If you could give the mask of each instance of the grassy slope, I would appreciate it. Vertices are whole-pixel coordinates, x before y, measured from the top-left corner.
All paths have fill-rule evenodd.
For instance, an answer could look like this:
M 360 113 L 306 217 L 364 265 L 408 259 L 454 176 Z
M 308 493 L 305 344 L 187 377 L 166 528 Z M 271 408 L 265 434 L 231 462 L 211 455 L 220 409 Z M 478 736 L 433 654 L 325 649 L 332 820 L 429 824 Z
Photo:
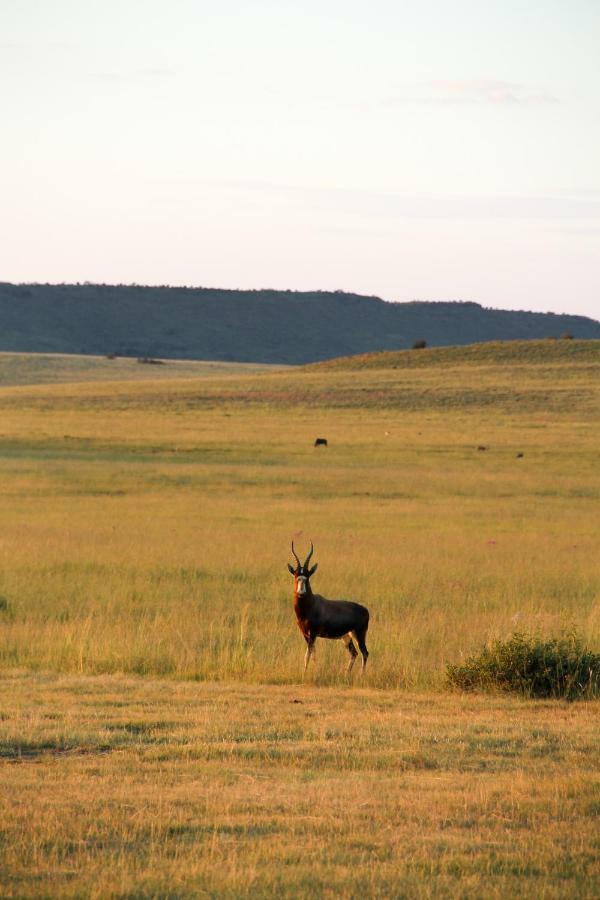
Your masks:
M 597 704 L 528 703 L 506 698 L 465 698 L 438 691 L 445 663 L 519 627 L 553 633 L 574 623 L 597 650 L 600 630 L 599 467 L 600 362 L 595 358 L 557 360 L 546 355 L 507 365 L 488 354 L 485 361 L 352 371 L 319 369 L 167 379 L 162 368 L 148 381 L 6 387 L 1 390 L 0 661 L 3 671 L 0 738 L 3 838 L 0 862 L 3 895 L 185 896 L 208 895 L 479 896 L 593 897 L 598 894 Z M 354 596 L 372 608 L 370 672 L 350 691 L 342 674 L 344 650 L 338 642 L 318 644 L 317 665 L 299 686 L 303 648 L 292 618 L 286 559 L 291 534 L 303 545 L 313 536 L 320 567 L 314 585 L 330 596 Z M 330 438 L 327 451 L 312 448 L 316 434 Z
M 341 357 L 310 365 L 311 369 L 321 371 L 439 367 L 473 365 L 478 366 L 487 365 L 496 366 L 500 365 L 549 366 L 557 365 L 567 371 L 570 364 L 588 363 L 597 365 L 600 361 L 600 340 L 546 340 L 494 341 L 463 346 L 433 347 L 416 350 L 400 350 L 361 354 L 348 357 Z

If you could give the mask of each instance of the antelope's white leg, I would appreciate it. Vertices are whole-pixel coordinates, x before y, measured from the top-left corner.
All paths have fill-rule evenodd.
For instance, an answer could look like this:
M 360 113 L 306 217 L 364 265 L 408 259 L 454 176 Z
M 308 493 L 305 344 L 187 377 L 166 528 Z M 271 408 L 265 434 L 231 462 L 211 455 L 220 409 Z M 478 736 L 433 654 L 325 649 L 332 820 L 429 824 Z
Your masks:
M 307 648 L 305 656 L 305 660 L 304 671 L 306 673 L 309 662 L 312 655 L 314 651 L 314 642 L 307 644 Z

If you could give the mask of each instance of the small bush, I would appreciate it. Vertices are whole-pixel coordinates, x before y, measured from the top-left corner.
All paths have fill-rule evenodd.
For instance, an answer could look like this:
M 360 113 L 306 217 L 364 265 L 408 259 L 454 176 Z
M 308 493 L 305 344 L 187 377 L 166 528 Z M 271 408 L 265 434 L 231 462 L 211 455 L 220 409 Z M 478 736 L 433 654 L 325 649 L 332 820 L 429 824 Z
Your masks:
M 584 647 L 580 639 L 574 632 L 559 638 L 544 640 L 539 636 L 516 633 L 507 641 L 496 641 L 468 659 L 463 665 L 447 665 L 447 679 L 449 684 L 464 690 L 489 689 L 518 692 L 530 697 L 544 697 L 574 699 L 585 696 L 592 697 L 600 694 L 600 654 L 596 654 Z
M 574 339 L 574 335 L 569 332 L 565 332 L 560 335 L 560 339 L 567 340 L 572 340 Z
M 412 346 L 412 349 L 422 349 L 426 348 L 427 344 L 426 340 L 422 339 L 419 339 L 414 342 Z

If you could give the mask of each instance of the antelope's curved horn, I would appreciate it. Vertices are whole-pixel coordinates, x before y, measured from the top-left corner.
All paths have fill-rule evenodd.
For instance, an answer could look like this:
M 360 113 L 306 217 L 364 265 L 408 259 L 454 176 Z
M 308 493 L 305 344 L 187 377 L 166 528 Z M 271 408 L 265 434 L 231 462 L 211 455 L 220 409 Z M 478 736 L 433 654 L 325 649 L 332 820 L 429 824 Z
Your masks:
M 311 548 L 309 553 L 304 564 L 304 567 L 308 567 L 308 565 L 312 556 L 313 555 L 314 549 L 312 541 L 309 543 L 311 544 Z
M 301 567 L 300 559 L 298 557 L 295 551 L 293 542 L 292 540 L 291 547 L 291 551 L 297 563 L 298 568 L 300 569 Z

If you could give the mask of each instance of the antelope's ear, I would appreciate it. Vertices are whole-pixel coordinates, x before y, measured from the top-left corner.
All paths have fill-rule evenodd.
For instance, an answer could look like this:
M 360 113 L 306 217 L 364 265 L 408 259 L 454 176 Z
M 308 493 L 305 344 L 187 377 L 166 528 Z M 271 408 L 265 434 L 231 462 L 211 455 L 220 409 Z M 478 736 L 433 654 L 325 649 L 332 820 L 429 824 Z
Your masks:
M 314 574 L 318 567 L 318 563 L 317 563 L 310 569 L 309 573 L 309 577 L 310 577 Z
M 295 575 L 295 571 L 291 564 L 288 563 L 288 569 L 292 575 Z

